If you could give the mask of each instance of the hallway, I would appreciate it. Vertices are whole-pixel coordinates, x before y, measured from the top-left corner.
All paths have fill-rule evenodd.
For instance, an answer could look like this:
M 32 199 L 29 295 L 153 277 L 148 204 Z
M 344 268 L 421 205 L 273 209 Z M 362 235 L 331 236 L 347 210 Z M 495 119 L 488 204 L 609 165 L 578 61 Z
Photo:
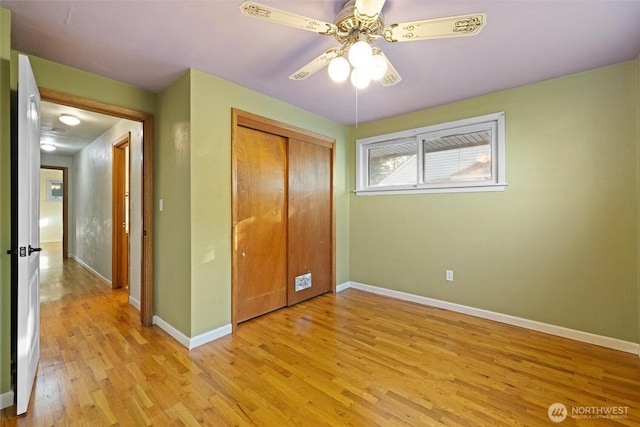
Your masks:
M 91 274 L 87 270 L 70 258 L 66 260 L 62 258 L 62 243 L 41 243 L 43 250 L 40 255 L 40 280 L 41 284 L 40 291 L 41 308 L 47 307 L 55 311 L 63 305 L 79 298 L 87 298 L 103 296 L 111 290 L 110 284 L 102 281 L 95 276 Z M 126 289 L 122 289 L 123 305 L 127 300 Z M 49 305 L 45 303 L 53 303 Z M 43 316 L 47 315 L 43 312 Z

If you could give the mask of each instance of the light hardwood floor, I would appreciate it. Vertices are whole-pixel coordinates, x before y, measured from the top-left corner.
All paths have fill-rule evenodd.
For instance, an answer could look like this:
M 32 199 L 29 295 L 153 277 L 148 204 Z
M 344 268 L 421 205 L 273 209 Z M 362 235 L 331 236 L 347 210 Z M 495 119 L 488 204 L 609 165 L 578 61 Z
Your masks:
M 6 409 L 0 418 L 6 426 L 90 426 L 109 425 L 132 426 L 235 426 L 419 426 L 442 425 L 468 426 L 611 425 L 640 426 L 640 360 L 637 356 L 451 312 L 351 290 L 325 295 L 241 324 L 236 333 L 189 351 L 156 327 L 140 327 L 139 313 L 128 304 L 126 291 L 113 291 L 71 260 L 60 263 L 54 255 L 42 272 L 42 351 L 35 389 L 28 415 L 16 418 Z M 626 418 L 575 418 L 571 410 L 608 410 L 626 408 Z M 550 404 L 563 403 L 570 413 L 565 422 L 553 424 L 546 415 Z

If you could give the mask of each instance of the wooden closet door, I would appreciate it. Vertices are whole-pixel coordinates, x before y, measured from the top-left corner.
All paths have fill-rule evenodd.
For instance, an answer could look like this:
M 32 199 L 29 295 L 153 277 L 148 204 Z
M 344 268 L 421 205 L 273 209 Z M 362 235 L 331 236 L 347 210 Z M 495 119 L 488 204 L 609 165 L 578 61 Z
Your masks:
M 237 312 L 237 321 L 241 322 L 285 306 L 287 302 L 287 246 L 286 201 L 287 195 L 286 138 L 244 127 L 238 127 L 233 155 L 236 161 L 234 195 L 235 200 L 234 247 L 234 261 L 237 289 L 235 305 Z
M 288 226 L 288 306 L 332 290 L 332 202 L 332 150 L 329 146 L 319 145 L 290 138 L 288 148 L 289 177 Z M 310 287 L 296 291 L 296 278 L 299 278 L 300 285 L 305 284 L 304 275 L 310 274 Z

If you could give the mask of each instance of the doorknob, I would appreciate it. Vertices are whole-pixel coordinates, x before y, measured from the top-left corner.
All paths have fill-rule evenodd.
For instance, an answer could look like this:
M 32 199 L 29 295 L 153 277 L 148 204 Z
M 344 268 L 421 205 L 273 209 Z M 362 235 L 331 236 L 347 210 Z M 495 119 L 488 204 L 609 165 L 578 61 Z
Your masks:
M 38 252 L 42 251 L 42 248 L 34 248 L 30 245 L 29 244 L 28 250 L 28 254 L 30 255 L 34 252 Z

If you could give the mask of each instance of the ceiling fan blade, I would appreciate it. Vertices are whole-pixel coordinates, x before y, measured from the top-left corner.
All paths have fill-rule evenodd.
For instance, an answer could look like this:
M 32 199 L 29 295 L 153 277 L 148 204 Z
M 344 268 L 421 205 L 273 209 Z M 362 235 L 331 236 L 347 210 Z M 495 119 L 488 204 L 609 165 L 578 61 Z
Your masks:
M 253 2 L 249 1 L 243 1 L 240 6 L 242 13 L 249 16 L 309 31 L 325 35 L 330 35 L 336 32 L 337 28 L 334 24 L 306 17 Z
M 477 35 L 486 24 L 487 18 L 485 13 L 477 13 L 473 14 L 425 20 L 392 24 L 384 28 L 383 33 L 383 37 L 390 42 L 396 42 L 429 39 Z
M 381 85 L 386 87 L 388 86 L 392 86 L 400 82 L 402 78 L 386 56 L 382 51 L 376 48 L 374 53 L 381 55 L 386 60 L 387 64 L 387 70 L 385 74 L 379 81 Z
M 341 48 L 333 48 L 328 50 L 289 76 L 289 79 L 294 80 L 303 80 L 315 73 L 326 66 L 335 58 L 340 55 Z
M 355 5 L 355 13 L 356 17 L 362 21 L 373 21 L 377 18 L 381 11 L 384 5 L 385 0 L 356 0 Z

